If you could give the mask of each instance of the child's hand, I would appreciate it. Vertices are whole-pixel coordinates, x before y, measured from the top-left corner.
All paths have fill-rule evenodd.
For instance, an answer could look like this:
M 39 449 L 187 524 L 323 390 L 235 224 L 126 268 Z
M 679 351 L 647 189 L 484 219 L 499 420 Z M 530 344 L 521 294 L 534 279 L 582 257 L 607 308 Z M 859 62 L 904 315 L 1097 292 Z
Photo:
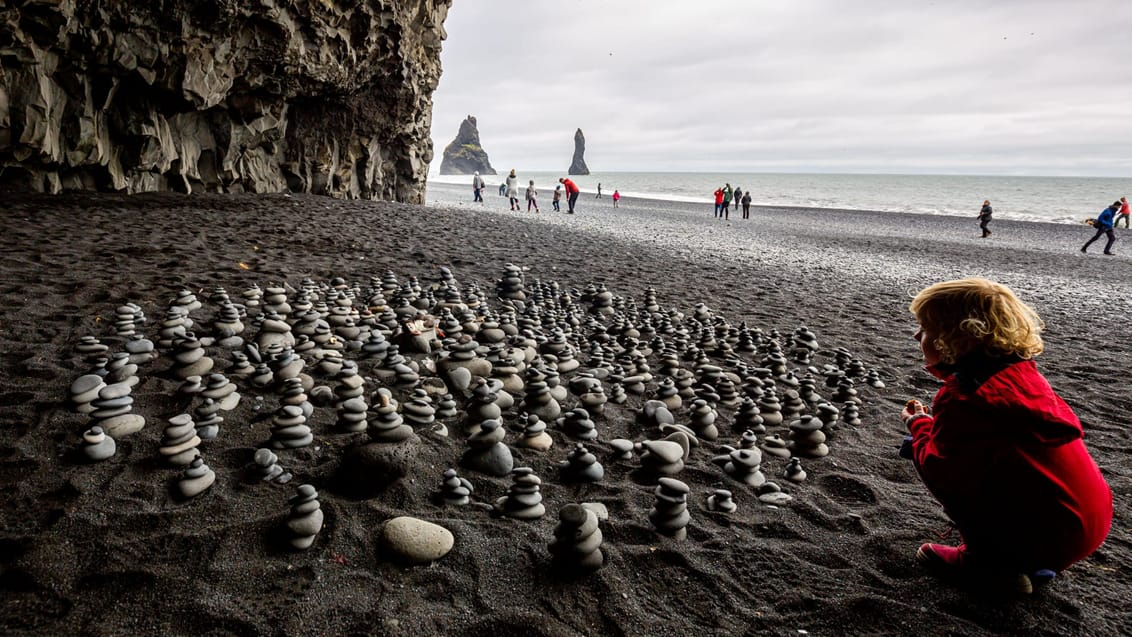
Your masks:
M 904 409 L 901 413 L 902 422 L 906 424 L 913 418 L 917 416 L 928 415 L 927 408 L 917 400 L 911 399 L 906 404 Z

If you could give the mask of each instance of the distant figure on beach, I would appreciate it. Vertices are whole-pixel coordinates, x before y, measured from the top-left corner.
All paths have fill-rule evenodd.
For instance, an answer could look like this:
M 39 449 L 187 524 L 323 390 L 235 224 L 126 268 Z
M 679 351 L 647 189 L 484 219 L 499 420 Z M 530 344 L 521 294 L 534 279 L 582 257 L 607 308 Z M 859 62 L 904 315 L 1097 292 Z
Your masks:
M 727 218 L 729 218 L 729 210 L 733 195 L 733 190 L 729 183 L 726 183 L 723 190 L 723 197 L 722 210 Z
M 597 185 L 597 191 L 596 198 L 601 198 L 602 196 L 602 186 L 600 182 Z
M 525 194 L 527 203 L 527 212 L 530 212 L 532 204 L 536 213 L 540 212 L 537 203 L 537 191 L 535 188 L 534 181 L 530 180 Z
M 483 179 L 477 171 L 474 175 L 472 183 L 474 196 L 474 202 L 483 202 L 482 193 L 486 185 Z
M 736 186 L 733 193 L 733 201 L 735 205 L 736 211 L 739 212 L 743 192 L 740 187 Z
M 511 169 L 510 173 L 506 179 L 506 191 L 510 204 L 510 209 L 513 211 L 521 211 L 517 193 L 518 186 L 518 182 L 515 169 Z
M 506 184 L 505 182 L 501 182 L 499 186 L 499 196 L 505 196 L 506 194 Z
M 751 195 L 749 191 L 744 193 L 741 201 L 743 213 L 742 219 L 749 219 L 750 206 L 752 199 Z
M 909 400 L 900 416 L 911 434 L 901 452 L 909 452 L 921 479 L 962 535 L 960 545 L 922 544 L 915 559 L 935 574 L 998 593 L 1024 594 L 1095 551 L 1108 535 L 1113 515 L 1112 492 L 1084 444 L 1082 425 L 1072 409 L 1053 390 L 1032 359 L 1043 351 L 1041 318 L 1006 286 L 984 279 L 974 278 L 937 283 L 921 291 L 909 305 L 920 327 L 916 333 L 928 371 L 945 382 L 934 398 L 931 411 L 917 400 Z
M 561 211 L 560 206 L 560 202 L 562 194 L 562 188 L 561 183 L 555 186 L 552 198 L 552 206 L 555 211 Z
M 1121 206 L 1115 221 L 1114 223 L 1114 227 L 1118 226 L 1120 221 L 1123 220 L 1125 224 L 1126 229 L 1130 227 L 1129 225 L 1130 209 L 1129 203 L 1126 198 L 1122 196 L 1120 200 Z
M 566 192 L 568 208 L 568 214 L 574 214 L 576 203 L 580 190 L 576 184 L 570 178 L 560 178 L 559 181 L 563 186 Z
M 618 190 L 616 188 L 612 195 L 613 207 L 618 208 L 619 201 L 621 197 Z
M 722 210 L 724 198 L 723 189 L 719 188 L 714 192 L 715 204 L 715 212 L 714 217 L 718 218 L 722 216 Z
M 982 238 L 985 238 L 993 233 L 987 227 L 991 220 L 993 211 L 991 206 L 989 200 L 984 200 L 981 210 L 977 218 L 980 222 L 980 227 L 982 231 Z
M 1115 214 L 1121 207 L 1121 201 L 1116 201 L 1100 213 L 1097 218 L 1093 220 L 1089 220 L 1089 224 L 1096 228 L 1096 233 L 1084 244 L 1080 250 L 1082 253 L 1086 253 L 1089 246 L 1096 241 L 1103 235 L 1107 235 L 1107 241 L 1104 251 L 1104 255 L 1115 256 L 1111 249 L 1116 239 L 1114 229 Z

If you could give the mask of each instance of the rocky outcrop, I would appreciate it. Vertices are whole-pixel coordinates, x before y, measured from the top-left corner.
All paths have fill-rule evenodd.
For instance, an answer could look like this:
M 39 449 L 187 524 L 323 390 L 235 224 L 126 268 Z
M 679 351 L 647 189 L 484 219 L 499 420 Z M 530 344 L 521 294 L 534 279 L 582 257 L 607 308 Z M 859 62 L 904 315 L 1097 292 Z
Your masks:
M 568 175 L 589 175 L 590 172 L 584 160 L 585 144 L 585 139 L 582 131 L 579 127 L 574 135 L 575 148 L 572 161 L 568 171 Z
M 430 139 L 432 96 L 439 79 L 443 24 L 452 0 L 363 0 L 355 3 L 306 0 L 168 0 L 160 2 L 56 0 L 0 3 L 0 190 L 57 192 L 74 189 L 111 191 L 306 192 L 345 197 L 421 202 L 432 151 Z
M 440 175 L 466 175 L 478 172 L 482 175 L 496 175 L 496 171 L 492 168 L 487 154 L 481 145 L 475 116 L 469 115 L 461 124 L 456 137 L 444 150 L 440 170 Z

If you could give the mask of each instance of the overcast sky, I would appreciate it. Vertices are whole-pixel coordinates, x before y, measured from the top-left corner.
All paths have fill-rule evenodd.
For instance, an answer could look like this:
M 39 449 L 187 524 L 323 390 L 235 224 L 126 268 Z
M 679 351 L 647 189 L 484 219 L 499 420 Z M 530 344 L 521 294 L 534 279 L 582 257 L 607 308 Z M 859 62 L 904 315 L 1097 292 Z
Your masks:
M 475 115 L 484 147 L 495 169 L 565 170 L 571 161 L 574 131 L 580 127 L 587 139 L 586 161 L 592 171 L 860 172 L 1127 176 L 1132 173 L 1132 0 L 486 0 L 454 0 L 445 25 L 441 78 L 433 110 L 434 172 L 465 115 Z

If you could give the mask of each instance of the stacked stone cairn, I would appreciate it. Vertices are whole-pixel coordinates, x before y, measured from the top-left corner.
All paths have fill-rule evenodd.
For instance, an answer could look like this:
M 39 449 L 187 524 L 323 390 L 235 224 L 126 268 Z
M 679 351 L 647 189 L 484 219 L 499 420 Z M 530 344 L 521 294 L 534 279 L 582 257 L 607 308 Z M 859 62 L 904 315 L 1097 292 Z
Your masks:
M 687 509 L 687 499 L 690 489 L 686 484 L 673 478 L 664 477 L 659 479 L 658 484 L 654 492 L 656 497 L 655 503 L 648 516 L 650 521 L 658 533 L 680 540 L 686 539 L 687 534 L 686 526 L 690 521 L 690 515 Z
M 274 449 L 293 449 L 309 446 L 313 441 L 313 434 L 307 423 L 307 418 L 299 406 L 286 404 L 279 407 L 272 416 L 271 437 L 268 444 Z
M 566 460 L 559 463 L 563 480 L 567 482 L 575 482 L 586 483 L 599 482 L 604 476 L 604 469 L 598 461 L 597 457 L 586 448 L 583 443 L 576 443 Z
M 216 474 L 204 461 L 202 457 L 198 455 L 192 459 L 189 465 L 184 471 L 181 477 L 176 483 L 176 492 L 183 499 L 191 499 L 202 493 L 213 485 L 216 479 Z
M 306 550 L 312 546 L 322 526 L 324 517 L 318 497 L 318 491 L 310 484 L 304 484 L 298 487 L 297 492 L 290 500 L 291 508 L 286 523 L 289 545 L 296 550 Z
M 413 437 L 414 433 L 412 427 L 403 423 L 403 419 L 398 410 L 398 404 L 389 389 L 381 387 L 373 395 L 368 413 L 368 435 L 374 442 L 383 443 L 397 443 L 405 441 Z
M 467 441 L 468 448 L 464 453 L 461 459 L 461 465 L 468 468 L 485 474 L 499 477 L 507 475 L 513 470 L 514 461 L 510 449 L 503 443 L 506 433 L 498 420 L 486 420 L 481 423 L 478 431 L 472 434 Z
M 601 546 L 603 538 L 597 515 L 592 511 L 578 504 L 571 503 L 562 507 L 559 512 L 559 521 L 553 532 L 554 538 L 549 547 L 554 567 L 562 571 L 591 572 L 600 569 L 604 562 Z
M 444 472 L 440 488 L 437 494 L 437 498 L 442 504 L 458 506 L 466 505 L 470 503 L 470 497 L 474 492 L 474 488 L 470 481 L 458 475 L 456 469 L 450 468 Z
M 159 451 L 166 464 L 181 467 L 188 466 L 199 453 L 197 449 L 201 441 L 196 432 L 195 425 L 190 414 L 181 414 L 169 419 L 164 430 Z
M 803 457 L 815 458 L 827 456 L 830 450 L 825 443 L 826 437 L 822 429 L 824 424 L 817 416 L 805 415 L 801 419 L 791 422 L 789 426 L 791 432 L 789 449 L 793 455 Z
M 337 415 L 336 428 L 340 431 L 348 433 L 355 433 L 367 431 L 367 414 L 369 407 L 365 400 L 364 395 L 365 390 L 364 379 L 358 372 L 357 366 L 354 361 L 348 361 L 341 369 L 338 375 L 338 384 L 333 391 L 336 397 L 335 410 Z
M 540 518 L 545 514 L 545 507 L 542 503 L 542 497 L 540 491 L 541 480 L 530 467 L 519 467 L 511 470 L 512 483 L 507 494 L 498 499 L 495 505 L 496 511 L 505 516 L 518 519 L 528 520 Z
M 110 458 L 116 453 L 116 443 L 114 439 L 105 433 L 101 427 L 96 425 L 91 427 L 83 434 L 80 449 L 80 455 L 86 462 L 100 462 Z
M 716 489 L 707 499 L 707 510 L 724 513 L 732 513 L 738 508 L 733 499 L 731 491 L 724 489 Z
M 285 484 L 291 481 L 293 477 L 291 473 L 287 472 L 282 466 L 278 464 L 278 457 L 272 450 L 265 448 L 261 448 L 256 450 L 254 455 L 252 468 L 255 476 L 258 480 L 266 482 L 272 482 L 278 484 Z

